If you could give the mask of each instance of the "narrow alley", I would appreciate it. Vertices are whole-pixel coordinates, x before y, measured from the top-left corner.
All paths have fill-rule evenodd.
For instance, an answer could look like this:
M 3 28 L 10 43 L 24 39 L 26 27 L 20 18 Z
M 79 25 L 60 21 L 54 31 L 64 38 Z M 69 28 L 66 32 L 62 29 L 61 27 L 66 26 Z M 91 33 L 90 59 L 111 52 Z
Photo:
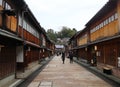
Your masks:
M 65 63 L 66 64 L 62 64 L 61 56 L 55 56 L 49 63 L 33 80 L 28 86 L 29 87 L 114 87 L 112 86 L 108 83 L 103 80 L 87 70 L 81 66 L 75 63 L 75 62 L 72 64 L 69 63 L 69 59 L 66 58 Z

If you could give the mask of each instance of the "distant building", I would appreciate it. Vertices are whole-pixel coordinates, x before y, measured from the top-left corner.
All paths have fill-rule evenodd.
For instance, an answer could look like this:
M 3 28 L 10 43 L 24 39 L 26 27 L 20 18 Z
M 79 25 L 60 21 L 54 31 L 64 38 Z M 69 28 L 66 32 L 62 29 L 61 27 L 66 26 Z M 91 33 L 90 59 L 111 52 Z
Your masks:
M 61 40 L 61 44 L 62 42 L 64 45 L 68 45 L 67 44 L 70 38 L 64 38 Z
M 65 51 L 64 45 L 55 45 L 55 49 L 56 53 L 62 53 L 60 52 Z

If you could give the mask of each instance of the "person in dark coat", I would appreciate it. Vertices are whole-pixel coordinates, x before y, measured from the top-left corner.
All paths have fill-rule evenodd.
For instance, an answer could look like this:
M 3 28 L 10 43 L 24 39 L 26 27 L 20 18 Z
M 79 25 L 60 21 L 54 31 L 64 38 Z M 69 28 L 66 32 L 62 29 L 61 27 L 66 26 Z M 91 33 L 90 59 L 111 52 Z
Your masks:
M 73 53 L 70 51 L 69 53 L 70 63 L 73 63 Z
M 66 53 L 62 52 L 62 59 L 64 65 L 65 58 L 65 54 Z

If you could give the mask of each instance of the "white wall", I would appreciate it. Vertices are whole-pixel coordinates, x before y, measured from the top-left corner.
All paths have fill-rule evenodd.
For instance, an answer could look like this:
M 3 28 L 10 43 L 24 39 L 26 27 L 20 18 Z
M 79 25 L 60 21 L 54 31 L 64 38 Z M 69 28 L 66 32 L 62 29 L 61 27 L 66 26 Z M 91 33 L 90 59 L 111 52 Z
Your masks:
M 16 59 L 17 57 L 16 62 L 22 62 L 20 63 L 24 62 L 24 50 L 23 46 L 17 46 L 16 49 L 16 55 L 17 53 L 16 57 Z

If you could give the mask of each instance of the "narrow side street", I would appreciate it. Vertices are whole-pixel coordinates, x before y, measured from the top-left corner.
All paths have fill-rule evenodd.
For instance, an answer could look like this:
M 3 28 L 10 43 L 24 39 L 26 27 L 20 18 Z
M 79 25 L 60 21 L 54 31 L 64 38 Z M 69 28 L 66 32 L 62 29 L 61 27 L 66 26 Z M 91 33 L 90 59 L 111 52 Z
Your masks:
M 55 56 L 49 63 L 37 76 L 28 86 L 29 87 L 114 87 L 112 86 L 103 80 L 93 74 L 81 66 L 79 66 L 79 65 L 75 63 L 71 64 L 69 63 L 69 59 L 66 58 L 65 63 L 66 64 L 62 64 L 61 57 L 62 56 Z

